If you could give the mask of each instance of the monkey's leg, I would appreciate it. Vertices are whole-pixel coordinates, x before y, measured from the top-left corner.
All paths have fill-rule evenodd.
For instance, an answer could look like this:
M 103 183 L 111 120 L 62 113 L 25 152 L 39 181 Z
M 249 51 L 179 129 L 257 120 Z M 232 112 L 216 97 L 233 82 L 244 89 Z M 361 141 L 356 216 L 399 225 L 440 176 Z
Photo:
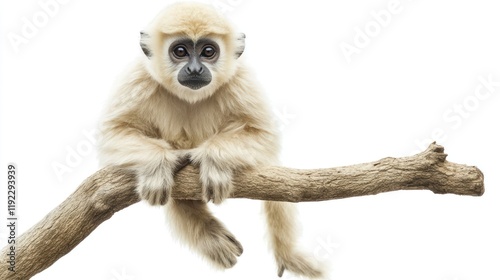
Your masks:
M 167 204 L 166 209 L 166 213 L 171 222 L 175 234 L 182 240 L 188 243 L 189 246 L 206 257 L 219 268 L 229 268 L 235 265 L 237 261 L 237 257 L 241 255 L 243 251 L 241 244 L 235 238 L 224 226 L 219 220 L 215 218 L 209 210 L 207 204 L 201 201 L 189 200 L 178 200 L 172 199 Z
M 278 266 L 278 276 L 281 277 L 285 269 L 286 269 L 296 274 L 306 276 L 312 278 L 320 278 L 323 274 L 321 268 L 308 256 L 297 250 L 296 245 L 295 214 L 295 209 L 294 204 L 283 202 L 264 201 L 264 208 L 267 218 L 267 222 L 270 234 L 272 248 L 274 252 L 276 261 Z

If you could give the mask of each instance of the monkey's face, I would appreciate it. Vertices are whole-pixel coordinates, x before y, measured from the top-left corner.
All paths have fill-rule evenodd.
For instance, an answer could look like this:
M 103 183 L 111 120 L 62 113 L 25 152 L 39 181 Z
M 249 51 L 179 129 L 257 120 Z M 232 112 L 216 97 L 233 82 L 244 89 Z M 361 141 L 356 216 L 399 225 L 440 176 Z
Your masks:
M 234 73 L 235 61 L 233 57 L 229 60 L 227 56 L 227 48 L 223 39 L 216 36 L 204 37 L 194 40 L 188 37 L 175 37 L 165 40 L 164 55 L 164 60 L 165 66 L 161 71 L 163 76 L 162 83 L 168 90 L 178 97 L 192 103 L 208 98 L 224 83 L 228 81 Z
M 159 82 L 167 91 L 188 102 L 194 103 L 207 98 L 214 94 L 222 85 L 232 79 L 237 69 L 237 60 L 244 50 L 244 34 L 237 35 L 228 21 L 211 6 L 195 3 L 177 3 L 160 12 L 153 22 L 148 26 L 146 31 L 141 33 L 141 47 L 148 60 L 146 64 L 149 72 L 155 80 Z
M 141 47 L 149 60 L 150 72 L 156 80 L 162 84 L 168 91 L 179 98 L 191 103 L 206 99 L 215 93 L 222 85 L 230 80 L 233 76 L 237 67 L 236 61 L 243 51 L 244 45 L 244 36 L 243 34 L 236 38 L 233 36 L 212 35 L 192 38 L 188 36 L 179 35 L 175 36 L 159 36 L 162 40 L 158 43 L 146 33 L 142 33 Z M 146 44 L 150 42 L 158 48 L 151 48 Z
M 220 51 L 219 45 L 213 40 L 204 38 L 196 41 L 195 42 L 187 38 L 174 41 L 170 46 L 168 52 L 171 62 L 177 65 L 177 68 L 181 68 L 177 72 L 177 80 L 181 85 L 193 90 L 197 90 L 209 85 L 212 80 L 211 68 L 216 64 L 219 57 Z

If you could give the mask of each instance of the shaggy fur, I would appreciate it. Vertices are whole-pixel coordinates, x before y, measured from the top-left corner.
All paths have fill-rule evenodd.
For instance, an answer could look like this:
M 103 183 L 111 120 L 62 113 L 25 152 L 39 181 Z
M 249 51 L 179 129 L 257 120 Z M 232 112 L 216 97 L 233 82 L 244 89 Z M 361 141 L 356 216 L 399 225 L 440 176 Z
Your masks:
M 243 251 L 241 244 L 210 212 L 206 203 L 210 200 L 218 204 L 230 195 L 232 188 L 232 177 L 234 172 L 242 169 L 277 164 L 279 143 L 268 107 L 247 70 L 237 58 L 242 50 L 242 37 L 237 35 L 226 20 L 210 7 L 198 4 L 175 4 L 162 11 L 145 30 L 141 45 L 149 48 L 150 53 L 135 62 L 120 80 L 102 121 L 99 154 L 101 165 L 120 165 L 134 170 L 138 177 L 138 194 L 152 205 L 165 205 L 166 213 L 179 237 L 217 266 L 221 268 L 231 268 Z M 264 202 L 272 244 L 280 276 L 285 268 L 298 274 L 310 277 L 319 277 L 322 273 L 312 262 L 296 250 L 292 205 L 287 203 Z M 207 37 L 217 42 L 220 48 L 220 56 L 216 63 L 207 65 L 213 78 L 209 85 L 196 90 L 181 85 L 176 78 L 183 64 L 174 64 L 168 56 L 169 45 L 175 40 L 186 37 L 195 40 Z M 186 201 L 169 199 L 170 191 L 174 184 L 173 174 L 187 158 L 200 167 L 200 181 L 206 201 Z

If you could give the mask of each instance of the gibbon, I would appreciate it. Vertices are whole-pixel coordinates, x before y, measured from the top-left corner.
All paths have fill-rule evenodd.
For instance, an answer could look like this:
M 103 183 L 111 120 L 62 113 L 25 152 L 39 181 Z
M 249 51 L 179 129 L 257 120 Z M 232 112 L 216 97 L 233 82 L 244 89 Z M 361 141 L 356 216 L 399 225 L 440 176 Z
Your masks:
M 142 199 L 153 205 L 165 205 L 166 216 L 172 221 L 173 231 L 194 250 L 198 252 L 219 268 L 231 268 L 244 250 L 241 244 L 209 210 L 207 202 L 220 203 L 231 195 L 233 174 L 240 170 L 278 164 L 279 141 L 269 108 L 247 69 L 239 58 L 244 49 L 245 36 L 234 32 L 228 21 L 210 6 L 192 3 L 178 3 L 165 8 L 141 33 L 140 45 L 144 53 L 125 74 L 120 80 L 101 121 L 99 145 L 99 161 L 102 166 L 116 165 L 131 169 L 136 173 L 138 180 L 137 192 Z M 291 203 L 267 201 L 264 205 L 271 242 L 278 268 L 278 276 L 282 275 L 285 269 L 297 274 L 313 278 L 322 277 L 322 271 L 316 263 L 297 249 L 294 220 L 294 209 Z M 174 183 L 174 173 L 187 164 L 193 164 L 199 167 L 203 201 L 176 200 L 168 198 Z

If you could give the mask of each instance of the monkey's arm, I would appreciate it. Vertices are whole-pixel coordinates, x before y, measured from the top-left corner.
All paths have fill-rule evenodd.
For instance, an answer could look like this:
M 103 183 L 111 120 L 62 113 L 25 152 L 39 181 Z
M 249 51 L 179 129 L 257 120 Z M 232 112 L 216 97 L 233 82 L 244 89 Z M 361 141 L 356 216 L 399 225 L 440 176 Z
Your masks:
M 153 163 L 159 163 L 165 159 L 168 155 L 171 147 L 166 141 L 162 140 L 157 129 L 149 122 L 140 109 L 157 90 L 158 86 L 145 72 L 141 63 L 137 63 L 131 70 L 122 77 L 122 81 L 118 86 L 113 95 L 104 118 L 101 122 L 99 144 L 99 158 L 101 166 L 112 165 L 123 165 L 129 167 L 137 168 L 143 166 L 149 162 Z
M 230 195 L 232 188 L 232 183 L 233 171 L 241 169 L 261 165 L 269 165 L 275 163 L 278 146 L 278 142 L 275 135 L 272 132 L 263 130 L 244 124 L 233 123 L 230 127 L 213 136 L 196 148 L 191 151 L 191 160 L 200 166 L 200 179 L 202 186 L 203 196 L 206 201 L 212 200 L 217 204 L 221 202 Z
M 142 199 L 146 200 L 153 205 L 164 204 L 167 202 L 171 188 L 174 184 L 173 174 L 179 163 L 180 154 L 173 150 L 167 142 L 161 139 L 154 138 L 144 131 L 134 128 L 132 124 L 115 119 L 107 122 L 103 131 L 100 148 L 101 165 L 119 165 L 127 167 L 135 171 L 138 177 L 138 191 Z
M 271 132 L 261 130 L 248 126 L 242 125 L 242 127 L 236 130 L 224 132 L 215 135 L 206 141 L 198 148 L 193 151 L 193 159 L 205 157 L 210 157 L 215 161 L 230 165 L 233 169 L 237 169 L 255 166 L 265 164 L 271 164 L 275 163 L 275 155 L 277 154 L 278 144 L 277 137 Z
M 162 139 L 160 133 L 148 119 L 144 112 L 140 110 L 159 89 L 159 85 L 148 73 L 143 62 L 139 59 L 122 78 L 116 89 L 102 123 L 99 147 L 99 158 L 101 166 L 118 165 L 132 169 L 138 177 L 138 191 L 142 199 L 147 200 L 151 205 L 165 204 L 169 196 L 170 190 L 174 183 L 173 174 L 177 167 L 180 156 L 167 142 Z

